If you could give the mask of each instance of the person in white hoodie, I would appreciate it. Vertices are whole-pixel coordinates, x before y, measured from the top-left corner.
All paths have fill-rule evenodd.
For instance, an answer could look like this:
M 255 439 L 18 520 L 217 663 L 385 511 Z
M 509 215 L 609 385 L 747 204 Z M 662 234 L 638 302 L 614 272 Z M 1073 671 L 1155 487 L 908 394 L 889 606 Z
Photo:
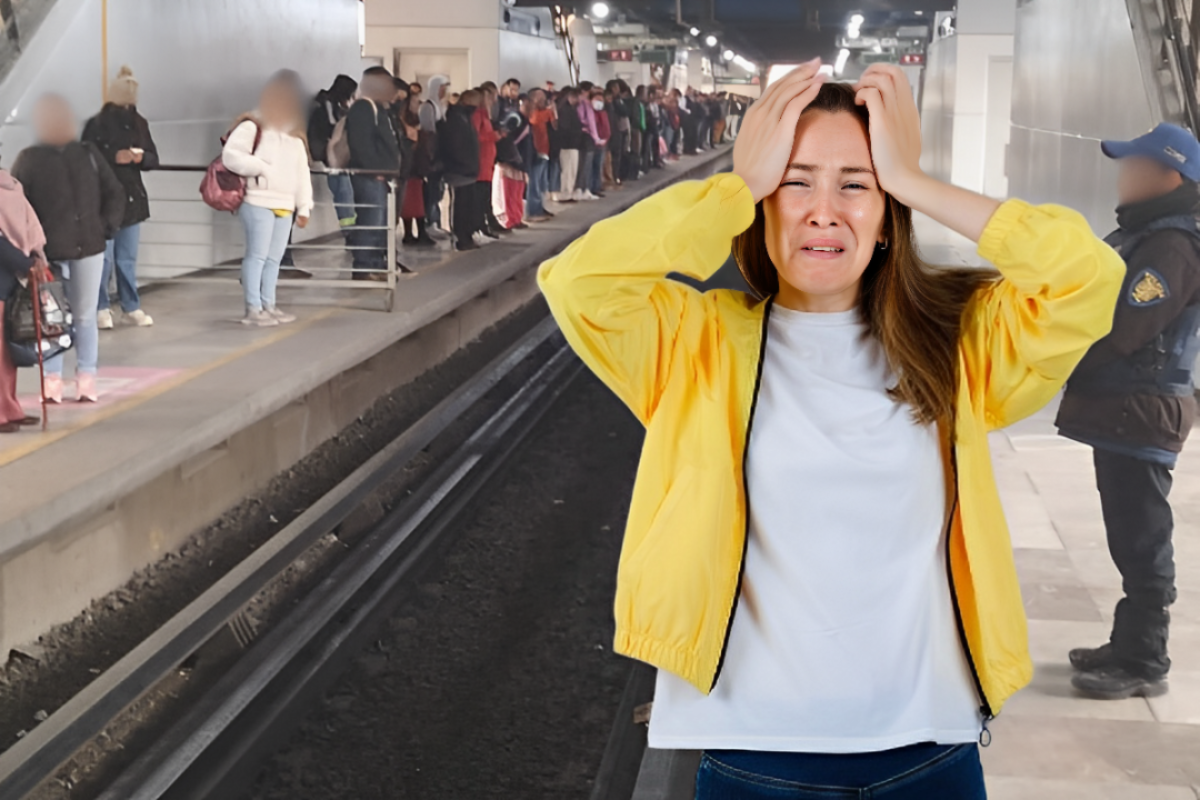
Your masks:
M 295 317 L 279 309 L 276 304 L 276 288 L 281 261 L 287 246 L 293 220 L 300 229 L 306 226 L 313 207 L 313 193 L 305 135 L 303 109 L 294 81 L 280 73 L 269 81 L 261 94 L 258 110 L 244 116 L 230 133 L 223 151 L 223 164 L 231 171 L 246 178 L 247 186 L 244 201 L 238 212 L 245 228 L 246 248 L 242 266 L 242 279 L 246 310 L 242 323 L 254 326 L 272 326 L 293 321 Z

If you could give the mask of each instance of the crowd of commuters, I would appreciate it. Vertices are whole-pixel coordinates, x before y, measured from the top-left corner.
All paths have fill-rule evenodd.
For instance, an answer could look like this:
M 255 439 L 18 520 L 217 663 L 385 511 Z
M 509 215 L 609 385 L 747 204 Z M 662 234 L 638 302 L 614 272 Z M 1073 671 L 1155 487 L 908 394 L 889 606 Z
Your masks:
M 434 235 L 450 234 L 457 250 L 468 250 L 552 217 L 546 201 L 565 203 L 591 200 L 674 159 L 731 140 L 746 106 L 738 97 L 640 86 L 632 90 L 624 80 L 611 80 L 604 87 L 585 81 L 558 90 L 552 82 L 525 91 L 517 78 L 454 91 L 447 75 L 432 75 L 426 87 L 396 78 L 380 66 L 366 70 L 360 84 L 344 74 L 317 95 L 307 126 L 312 157 L 333 170 L 327 178 L 354 257 L 355 279 L 386 280 L 384 265 L 387 192 L 394 185 L 403 247 L 434 246 Z M 449 192 L 450 222 L 442 224 L 442 201 Z M 345 159 L 336 155 L 339 139 L 345 143 Z
M 314 204 L 312 168 L 323 169 L 357 280 L 387 281 L 389 193 L 395 192 L 394 210 L 403 248 L 429 247 L 449 236 L 457 250 L 469 250 L 554 216 L 546 204 L 594 200 L 677 157 L 732 139 L 746 104 L 731 96 L 630 85 L 621 80 L 556 88 L 553 82 L 526 91 L 518 79 L 455 91 L 446 75 L 431 76 L 427 87 L 392 76 L 384 67 L 371 67 L 357 80 L 342 74 L 309 101 L 295 72 L 284 70 L 269 79 L 255 109 L 239 116 L 222 141 L 221 165 L 246 183 L 238 213 L 246 239 L 241 268 L 245 325 L 259 327 L 281 325 L 296 319 L 276 304 L 279 273 L 290 264 L 290 236 L 308 223 Z M 1 210 L 0 289 L 8 289 L 34 267 L 65 283 L 73 312 L 77 355 L 74 396 L 81 401 L 98 400 L 99 331 L 113 328 L 118 320 L 135 327 L 150 327 L 154 320 L 142 307 L 136 275 L 141 226 L 151 215 L 143 173 L 159 166 L 159 155 L 147 121 L 138 111 L 138 82 L 129 68 L 123 66 L 109 87 L 106 102 L 80 133 L 67 100 L 47 94 L 34 109 L 35 144 L 21 152 L 8 173 L 0 173 L 0 200 L 14 200 Z M 7 358 L 0 362 L 0 432 L 27 419 L 15 402 L 15 369 Z M 47 401 L 62 402 L 65 390 L 61 355 L 45 363 Z M 37 235 L 11 224 L 26 206 Z M 116 318 L 110 290 L 114 285 L 121 316 Z M 442 221 L 444 199 L 452 218 Z

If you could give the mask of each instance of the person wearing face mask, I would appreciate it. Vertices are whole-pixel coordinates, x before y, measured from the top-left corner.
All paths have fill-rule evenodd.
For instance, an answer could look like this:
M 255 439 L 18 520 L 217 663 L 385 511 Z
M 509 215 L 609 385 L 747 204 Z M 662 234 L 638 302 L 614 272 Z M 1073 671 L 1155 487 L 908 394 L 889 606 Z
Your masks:
M 41 222 L 46 237 L 45 258 L 57 266 L 67 284 L 68 297 L 73 313 L 76 349 L 76 396 L 79 401 L 95 402 L 100 398 L 96 379 L 99 357 L 97 313 L 107 241 L 116 234 L 125 218 L 126 190 L 97 147 L 77 140 L 75 116 L 64 98 L 47 94 L 36 103 L 33 112 L 37 144 L 20 152 L 12 168 L 12 175 L 23 185 L 25 194 Z M 62 403 L 64 390 L 62 354 L 45 362 L 45 394 L 48 402 Z
M 580 124 L 582 132 L 580 139 L 580 159 L 579 168 L 574 187 L 574 200 L 590 201 L 598 199 L 597 195 L 591 191 L 595 160 L 602 157 L 602 152 L 598 151 L 597 145 L 600 140 L 592 91 L 592 84 L 581 81 L 579 103 L 575 108 Z
M 1032 414 L 1052 399 L 1089 347 L 1109 331 L 1125 271 L 1119 255 L 1094 236 L 1082 215 L 1060 206 L 996 201 L 922 173 L 919 112 L 901 68 L 872 64 L 855 85 L 826 82 L 817 58 L 775 81 L 749 110 L 735 146 L 732 172 L 681 182 L 600 223 L 539 268 L 538 283 L 569 344 L 647 427 L 616 583 L 615 650 L 658 667 L 648 746 L 703 751 L 695 786 L 695 800 L 764 800 L 788 796 L 979 800 L 987 797 L 977 741 L 988 741 L 987 723 L 1032 676 L 1024 606 L 988 447 L 988 433 Z M 931 268 L 921 261 L 913 230 L 914 210 L 971 239 L 996 270 Z M 674 272 L 703 283 L 732 251 L 753 294 L 723 288 L 703 293 L 670 277 Z
M 246 326 L 265 327 L 293 322 L 297 318 L 277 307 L 276 292 L 281 262 L 288 243 L 294 219 L 296 227 L 306 228 L 313 206 L 313 192 L 304 133 L 304 118 L 295 80 L 280 72 L 268 82 L 261 93 L 258 109 L 240 118 L 229 135 L 223 150 L 222 159 L 226 168 L 246 179 L 245 199 L 238 211 L 245 231 L 245 251 L 241 267 L 245 312 L 241 322 Z
M 127 200 L 124 220 L 121 227 L 107 243 L 97 316 L 99 329 L 110 329 L 115 326 L 110 308 L 109 283 L 115 267 L 119 301 L 126 320 L 137 327 L 150 327 L 154 321 L 142 308 L 137 284 L 136 269 L 141 223 L 150 217 L 149 199 L 141 176 L 144 171 L 155 169 L 159 163 L 158 153 L 147 122 L 137 110 L 138 83 L 129 67 L 124 66 L 110 86 L 107 101 L 99 113 L 86 123 L 82 136 L 83 141 L 93 143 L 104 155 L 114 173 L 125 188 Z
M 596 145 L 588 187 L 592 195 L 596 197 L 603 197 L 605 167 L 608 161 L 608 143 L 612 135 L 611 124 L 603 91 L 599 89 L 594 89 L 591 95 L 591 104 L 594 114 L 596 129 Z
M 1123 595 L 1116 605 L 1108 643 L 1070 650 L 1069 659 L 1076 671 L 1071 683 L 1086 696 L 1109 700 L 1160 695 L 1168 691 L 1170 607 L 1176 599 L 1172 509 L 1168 500 L 1175 464 L 1196 420 L 1194 369 L 1200 350 L 1200 232 L 1196 231 L 1200 202 L 1200 144 L 1190 131 L 1164 122 L 1149 133 L 1131 141 L 1102 141 L 1103 153 L 1119 161 L 1117 229 L 1106 239 L 1126 261 L 1125 281 L 1110 333 L 1090 349 L 1069 380 L 1056 420 L 1060 434 L 1091 447 L 1110 555 L 1122 576 Z

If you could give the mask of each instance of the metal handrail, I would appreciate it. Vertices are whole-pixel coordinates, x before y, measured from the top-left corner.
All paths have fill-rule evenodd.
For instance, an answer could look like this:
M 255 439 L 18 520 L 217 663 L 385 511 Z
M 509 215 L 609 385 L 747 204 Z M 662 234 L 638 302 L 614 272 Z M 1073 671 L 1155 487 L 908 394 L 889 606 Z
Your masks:
M 353 269 L 357 273 L 384 275 L 385 281 L 363 281 L 323 278 L 309 279 L 298 285 L 317 288 L 388 290 L 387 311 L 393 308 L 398 275 L 396 238 L 398 200 L 396 196 L 401 177 L 399 170 L 331 169 L 318 163 L 315 168 L 310 164 L 310 175 L 315 176 L 343 175 L 375 177 L 387 180 L 390 190 L 387 194 L 384 226 L 353 226 L 353 231 L 380 230 L 386 231 L 386 264 L 384 269 Z M 173 283 L 187 282 L 197 283 L 228 282 L 239 267 L 226 261 L 196 268 L 195 272 L 164 279 L 160 282 Z M 378 250 L 374 247 L 351 245 L 334 245 L 315 242 L 311 243 L 289 243 L 289 251 L 317 250 L 330 250 L 352 252 L 356 250 Z M 209 165 L 161 164 L 149 171 L 201 174 L 207 171 Z M 306 265 L 306 269 L 321 273 L 348 271 L 340 266 L 322 266 Z M 358 202 L 344 205 L 358 208 L 373 207 Z M 203 203 L 198 192 L 193 202 Z

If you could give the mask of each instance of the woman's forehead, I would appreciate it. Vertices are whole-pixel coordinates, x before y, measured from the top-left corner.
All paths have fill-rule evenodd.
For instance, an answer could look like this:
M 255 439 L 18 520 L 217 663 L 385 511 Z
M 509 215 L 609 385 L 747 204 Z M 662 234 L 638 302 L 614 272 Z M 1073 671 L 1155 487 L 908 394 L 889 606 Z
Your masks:
M 867 132 L 858 117 L 849 113 L 810 112 L 802 115 L 797 126 L 791 162 L 838 168 L 849 166 L 871 166 L 872 162 Z

